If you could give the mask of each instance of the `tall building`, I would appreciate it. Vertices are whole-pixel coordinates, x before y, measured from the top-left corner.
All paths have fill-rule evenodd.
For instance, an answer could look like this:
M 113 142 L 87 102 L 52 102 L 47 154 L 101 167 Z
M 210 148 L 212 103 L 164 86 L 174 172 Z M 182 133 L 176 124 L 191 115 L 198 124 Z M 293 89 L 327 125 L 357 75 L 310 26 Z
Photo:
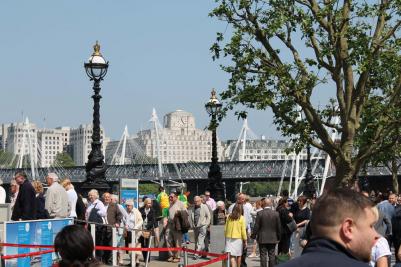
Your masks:
M 88 156 L 91 152 L 92 134 L 92 124 L 85 125 L 83 124 L 77 128 L 71 129 L 70 134 L 70 145 L 69 149 L 72 153 L 72 157 L 74 161 L 77 166 L 81 166 L 85 165 L 88 160 Z M 103 156 L 105 153 L 105 149 L 107 145 L 108 139 L 105 138 L 104 130 L 101 126 L 100 133 L 100 138 L 103 143 L 102 148 Z
M 61 127 L 54 129 L 38 129 L 38 149 L 39 165 L 42 167 L 48 167 L 52 166 L 57 155 L 58 154 L 63 152 L 65 148 L 69 143 L 69 134 L 70 130 L 69 127 Z
M 194 116 L 190 113 L 182 110 L 179 110 L 169 113 L 164 116 L 163 128 L 159 128 L 160 152 L 163 163 L 185 163 L 189 161 L 203 162 L 207 162 L 211 160 L 212 144 L 212 135 L 211 131 L 199 129 L 196 128 Z M 141 130 L 137 135 L 137 142 L 142 147 L 148 157 L 157 158 L 157 141 L 155 129 Z M 221 159 L 223 149 L 220 140 L 217 144 L 219 159 Z
M 272 160 L 284 160 L 287 156 L 286 149 L 290 147 L 290 142 L 283 140 L 267 140 L 262 137 L 262 139 L 256 140 L 246 140 L 245 145 L 245 150 L 241 139 L 237 147 L 237 140 L 228 140 L 226 143 L 225 156 L 226 160 L 231 160 L 232 157 L 234 161 L 249 161 Z M 305 149 L 300 152 L 300 159 L 307 159 L 306 151 Z M 235 150 L 236 145 L 237 149 Z
M 7 146 L 7 139 L 8 133 L 8 129 L 10 125 L 11 124 L 3 124 L 1 125 L 0 140 L 0 149 L 5 150 L 6 150 Z
M 6 149 L 7 151 L 16 155 L 21 158 L 27 157 L 34 162 L 37 167 L 38 159 L 37 132 L 37 128 L 35 124 L 26 121 L 23 123 L 12 123 L 7 127 L 6 142 Z M 21 166 L 15 166 L 20 168 Z

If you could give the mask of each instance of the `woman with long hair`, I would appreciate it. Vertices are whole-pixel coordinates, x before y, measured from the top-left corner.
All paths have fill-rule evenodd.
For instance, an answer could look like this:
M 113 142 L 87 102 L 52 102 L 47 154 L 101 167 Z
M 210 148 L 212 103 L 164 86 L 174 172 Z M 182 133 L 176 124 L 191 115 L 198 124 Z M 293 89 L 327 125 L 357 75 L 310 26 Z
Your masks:
M 279 200 L 276 210 L 279 213 L 281 225 L 282 229 L 280 239 L 278 246 L 278 253 L 281 254 L 289 254 L 290 242 L 292 232 L 287 225 L 294 219 L 292 218 L 293 214 L 289 211 L 289 207 L 288 198 L 284 197 Z
M 233 209 L 232 213 L 228 217 L 226 221 L 225 228 L 225 238 L 226 236 L 225 252 L 229 252 L 231 256 L 230 260 L 231 262 L 231 266 L 236 267 L 241 265 L 241 257 L 243 250 L 246 246 L 247 236 L 246 230 L 246 226 L 243 214 L 243 206 L 240 204 L 236 204 Z

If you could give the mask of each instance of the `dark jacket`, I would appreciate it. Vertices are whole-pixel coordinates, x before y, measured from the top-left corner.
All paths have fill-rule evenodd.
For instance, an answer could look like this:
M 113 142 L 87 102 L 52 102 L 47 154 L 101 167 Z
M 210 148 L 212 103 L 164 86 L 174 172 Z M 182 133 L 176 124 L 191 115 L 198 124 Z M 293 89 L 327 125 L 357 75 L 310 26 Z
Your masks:
M 36 194 L 35 190 L 30 182 L 26 179 L 20 186 L 18 195 L 14 206 L 12 215 L 11 220 L 17 221 L 18 220 L 36 220 L 36 204 L 35 197 L 36 199 Z
M 43 193 L 39 193 L 36 197 L 35 199 L 36 203 L 36 219 L 47 219 L 49 218 L 49 214 L 47 210 L 45 208 L 45 199 Z
M 269 208 L 265 208 L 257 213 L 254 228 L 253 228 L 251 237 L 258 240 L 256 241 L 261 244 L 274 244 L 279 242 L 281 234 L 281 224 L 278 212 Z
M 109 225 L 113 225 L 113 227 L 116 223 L 120 224 L 122 220 L 123 216 L 118 207 L 115 203 L 109 203 L 107 209 L 107 221 Z
M 287 208 L 283 206 L 281 206 L 277 208 L 277 211 L 279 214 L 282 230 L 282 234 L 289 235 L 292 233 L 289 229 L 287 225 L 288 224 L 294 219 L 288 214 L 290 213 L 288 209 L 287 211 Z
M 148 213 L 149 214 L 146 214 L 145 209 L 145 207 L 141 207 L 139 210 L 140 214 L 141 213 L 144 223 L 147 218 L 147 225 L 143 224 L 143 229 L 147 230 L 151 230 L 158 227 L 158 225 L 153 207 L 151 207 Z
M 301 256 L 287 262 L 279 265 L 281 267 L 341 267 L 369 267 L 368 263 L 366 263 L 359 261 L 347 250 L 341 245 L 334 241 L 328 239 L 322 238 L 311 239 L 305 248 Z

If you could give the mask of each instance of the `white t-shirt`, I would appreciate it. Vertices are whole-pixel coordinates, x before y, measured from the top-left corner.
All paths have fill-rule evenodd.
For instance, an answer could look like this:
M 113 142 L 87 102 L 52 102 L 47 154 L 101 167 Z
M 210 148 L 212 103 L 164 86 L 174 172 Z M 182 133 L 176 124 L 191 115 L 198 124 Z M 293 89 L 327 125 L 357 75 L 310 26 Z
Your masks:
M 76 190 L 75 192 L 74 188 L 72 188 L 67 191 L 68 199 L 68 200 L 70 204 L 71 209 L 70 213 L 70 217 L 76 218 L 77 216 L 76 211 L 77 195 Z
M 384 237 L 380 237 L 372 248 L 371 255 L 371 261 L 369 262 L 369 266 L 374 267 L 375 267 L 376 261 L 380 258 L 384 256 L 388 256 L 392 254 L 391 253 L 388 242 Z

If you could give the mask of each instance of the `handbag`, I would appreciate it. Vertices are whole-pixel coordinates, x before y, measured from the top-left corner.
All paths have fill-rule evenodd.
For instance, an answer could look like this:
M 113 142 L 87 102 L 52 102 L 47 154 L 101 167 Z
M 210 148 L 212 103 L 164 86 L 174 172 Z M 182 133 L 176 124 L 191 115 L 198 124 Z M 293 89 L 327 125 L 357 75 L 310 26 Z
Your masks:
M 151 231 L 147 230 L 143 230 L 142 233 L 143 238 L 148 239 L 149 239 L 151 235 Z
M 280 254 L 276 255 L 276 264 L 280 264 L 286 262 L 290 260 L 290 256 L 287 254 Z
M 292 219 L 291 222 L 287 223 L 287 227 L 288 229 L 291 233 L 295 231 L 297 229 L 297 225 L 295 221 L 295 220 Z

